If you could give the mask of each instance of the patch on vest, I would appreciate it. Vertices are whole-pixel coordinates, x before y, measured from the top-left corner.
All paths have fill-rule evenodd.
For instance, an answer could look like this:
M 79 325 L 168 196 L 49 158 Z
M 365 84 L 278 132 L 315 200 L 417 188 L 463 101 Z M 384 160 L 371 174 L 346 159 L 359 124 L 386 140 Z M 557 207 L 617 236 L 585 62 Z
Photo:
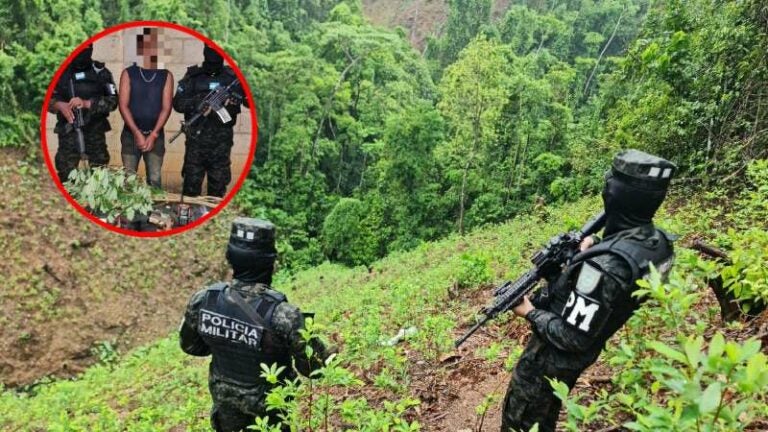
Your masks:
M 600 304 L 586 297 L 581 295 L 574 291 L 572 291 L 564 307 L 561 315 L 568 323 L 584 332 L 590 332 L 592 323 L 596 316 L 598 316 L 601 308 Z
M 576 290 L 579 292 L 587 295 L 593 292 L 600 282 L 603 273 L 588 263 L 585 262 L 581 267 L 576 286 Z
M 263 330 L 263 328 L 204 309 L 200 309 L 200 317 L 199 330 L 200 334 L 222 339 L 237 343 L 243 343 L 258 350 Z
M 75 80 L 81 80 L 85 79 L 86 75 L 85 72 L 76 72 L 74 75 Z

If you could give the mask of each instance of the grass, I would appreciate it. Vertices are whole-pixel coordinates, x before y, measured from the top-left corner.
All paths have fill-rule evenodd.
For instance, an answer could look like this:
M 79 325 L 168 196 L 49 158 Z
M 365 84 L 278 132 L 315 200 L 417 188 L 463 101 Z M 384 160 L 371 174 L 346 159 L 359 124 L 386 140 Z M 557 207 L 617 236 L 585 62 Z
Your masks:
M 587 198 L 578 202 L 550 208 L 512 221 L 473 232 L 464 237 L 454 236 L 438 242 L 423 244 L 412 251 L 393 254 L 373 264 L 370 268 L 349 268 L 327 263 L 291 276 L 280 274 L 274 285 L 304 310 L 316 313 L 316 320 L 332 343 L 341 346 L 341 362 L 365 384 L 342 394 L 333 394 L 335 398 L 361 404 L 366 409 L 379 409 L 388 401 L 419 399 L 414 385 L 416 372 L 426 370 L 439 379 L 448 379 L 439 358 L 452 350 L 452 340 L 465 329 L 477 307 L 490 299 L 489 282 L 512 278 L 528 267 L 529 256 L 551 236 L 566 229 L 576 228 L 600 208 L 596 198 Z M 42 383 L 25 395 L 6 390 L 0 396 L 0 428 L 7 430 L 79 431 L 208 430 L 207 414 L 210 404 L 206 381 L 208 360 L 188 357 L 179 350 L 177 338 L 173 334 L 147 347 L 135 350 L 117 362 L 92 367 L 77 379 Z M 485 327 L 482 345 L 468 343 L 462 355 L 502 367 L 512 365 L 520 352 L 520 345 L 507 336 L 511 328 L 526 331 L 525 323 L 505 317 Z M 692 216 L 686 209 L 676 209 L 673 215 L 660 218 L 659 225 L 676 234 L 688 235 L 695 232 L 707 232 L 712 221 Z M 383 342 L 410 326 L 418 332 L 393 347 L 385 346 Z M 704 326 L 716 325 L 712 313 L 704 313 Z M 422 412 L 411 407 L 404 415 L 418 419 Z M 609 357 L 621 354 L 615 349 L 608 349 Z M 661 331 L 672 334 L 675 330 L 665 327 Z
M 370 272 L 364 267 L 348 268 L 328 263 L 275 282 L 276 287 L 286 292 L 291 301 L 317 314 L 317 319 L 333 342 L 342 346 L 342 360 L 386 399 L 408 397 L 410 355 L 433 360 L 450 349 L 455 329 L 471 316 L 476 306 L 488 299 L 488 292 L 476 286 L 451 294 L 451 290 L 468 271 L 491 274 L 494 280 L 510 277 L 527 266 L 524 257 L 564 226 L 575 226 L 595 212 L 598 203 L 593 199 L 566 206 L 564 211 L 546 213 L 547 223 L 530 216 L 470 234 L 464 238 L 456 236 L 434 243 L 426 243 L 411 252 L 394 254 L 374 264 Z M 205 430 L 210 400 L 206 385 L 207 360 L 192 359 L 178 349 L 176 337 L 172 335 L 150 346 L 134 351 L 116 364 L 95 366 L 76 379 L 38 385 L 30 394 L 2 393 L 0 404 L 5 408 L 0 416 L 0 428 L 11 430 L 153 430 L 179 427 L 185 430 Z M 381 342 L 394 336 L 399 329 L 415 326 L 419 331 L 405 343 L 392 347 L 382 346 Z M 458 298 L 477 297 L 470 307 Z M 365 370 L 373 371 L 369 377 L 364 374 Z

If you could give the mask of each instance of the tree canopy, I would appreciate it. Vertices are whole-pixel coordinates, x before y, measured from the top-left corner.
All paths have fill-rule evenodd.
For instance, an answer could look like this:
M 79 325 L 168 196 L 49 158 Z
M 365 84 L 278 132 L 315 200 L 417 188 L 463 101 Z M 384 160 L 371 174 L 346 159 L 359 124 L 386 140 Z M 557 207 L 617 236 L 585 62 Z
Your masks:
M 297 269 L 330 259 L 353 265 L 366 264 L 390 252 L 513 217 L 532 208 L 536 203 L 568 200 L 597 191 L 613 152 L 630 147 L 657 153 L 680 164 L 687 185 L 738 182 L 750 159 L 766 158 L 766 124 L 768 21 L 760 0 L 738 2 L 618 0 L 522 1 L 510 6 L 498 16 L 490 0 L 449 0 L 447 19 L 421 54 L 410 45 L 404 32 L 372 26 L 365 18 L 360 0 L 220 0 L 196 1 L 120 0 L 115 4 L 98 0 L 27 0 L 4 5 L 0 18 L 0 93 L 5 103 L 0 108 L 0 145 L 35 147 L 37 117 L 51 73 L 77 44 L 104 27 L 135 18 L 168 20 L 197 29 L 220 43 L 238 62 L 255 93 L 260 127 L 255 163 L 235 202 L 244 213 L 271 219 L 278 226 L 284 268 Z

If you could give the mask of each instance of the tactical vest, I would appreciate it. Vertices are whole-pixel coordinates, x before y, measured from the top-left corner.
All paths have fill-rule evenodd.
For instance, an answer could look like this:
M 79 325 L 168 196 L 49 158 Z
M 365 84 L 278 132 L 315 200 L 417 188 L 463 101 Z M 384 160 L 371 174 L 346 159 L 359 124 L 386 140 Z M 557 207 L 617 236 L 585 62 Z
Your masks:
M 193 95 L 206 95 L 211 91 L 220 86 L 225 87 L 233 81 L 238 79 L 233 70 L 229 67 L 225 66 L 222 71 L 214 76 L 207 74 L 200 66 L 190 66 L 187 71 L 187 75 L 189 82 L 184 92 Z M 207 116 L 204 121 L 207 127 L 231 128 L 236 124 L 237 116 L 241 111 L 239 103 L 225 106 L 233 120 L 224 124 L 218 116 L 212 113 Z M 185 113 L 185 120 L 189 120 L 194 114 Z
M 213 358 L 211 368 L 218 375 L 227 379 L 235 384 L 248 386 L 264 383 L 260 375 L 260 363 L 269 365 L 276 363 L 281 366 L 285 366 L 287 371 L 291 370 L 291 357 L 287 346 L 276 335 L 272 327 L 272 316 L 277 305 L 287 300 L 284 295 L 269 289 L 255 299 L 242 298 L 258 316 L 253 317 L 231 297 L 229 285 L 225 283 L 217 283 L 208 289 L 204 300 L 199 311 L 198 332 L 211 350 Z
M 60 94 L 63 98 L 62 100 L 68 101 L 75 96 L 85 100 L 117 93 L 113 83 L 109 81 L 110 74 L 104 67 L 104 63 L 94 62 L 92 66 L 82 70 L 69 69 L 63 73 L 57 86 Z M 93 116 L 90 110 L 84 108 L 83 112 L 85 123 L 85 128 L 89 128 L 99 127 L 101 131 L 105 132 L 111 129 L 107 119 L 108 115 Z M 56 132 L 64 131 L 67 122 L 65 118 L 61 113 L 57 113 L 57 121 Z M 71 93 L 70 86 L 70 79 L 73 81 L 75 91 L 73 96 Z
M 665 232 L 656 229 L 648 236 L 648 226 L 622 231 L 608 237 L 602 242 L 576 255 L 567 269 L 557 282 L 549 310 L 562 316 L 567 323 L 584 332 L 594 335 L 593 347 L 601 350 L 604 344 L 631 316 L 640 305 L 639 301 L 630 295 L 637 288 L 636 281 L 648 276 L 651 262 L 664 277 L 670 270 L 674 257 L 672 241 Z M 626 279 L 615 278 L 597 264 L 592 258 L 608 254 L 613 255 L 624 261 L 630 270 L 631 276 Z M 602 278 L 612 278 L 621 288 L 615 292 L 607 290 Z

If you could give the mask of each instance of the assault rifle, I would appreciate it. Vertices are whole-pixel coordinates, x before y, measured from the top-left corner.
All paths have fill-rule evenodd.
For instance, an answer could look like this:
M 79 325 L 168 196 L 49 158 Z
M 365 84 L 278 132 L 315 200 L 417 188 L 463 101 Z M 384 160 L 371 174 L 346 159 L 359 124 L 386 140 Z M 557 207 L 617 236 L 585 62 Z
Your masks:
M 182 120 L 180 130 L 170 139 L 169 143 L 171 143 L 179 137 L 183 133 L 188 136 L 196 136 L 202 131 L 196 128 L 196 124 L 204 117 L 207 117 L 210 111 L 215 112 L 223 123 L 229 123 L 232 119 L 226 108 L 225 104 L 227 100 L 231 99 L 236 103 L 241 103 L 243 99 L 243 95 L 235 92 L 234 87 L 239 84 L 239 80 L 233 80 L 227 87 L 219 86 L 209 92 L 200 103 L 196 109 L 194 115 L 186 122 Z
M 89 169 L 89 162 L 85 146 L 84 135 L 82 129 L 85 125 L 83 113 L 81 108 L 73 108 L 74 120 L 72 126 L 76 135 L 76 141 L 78 146 L 78 150 L 80 154 L 80 162 L 81 168 Z M 69 79 L 69 89 L 71 97 L 72 98 L 76 97 L 74 82 L 72 78 Z
M 589 221 L 578 231 L 561 234 L 554 237 L 539 251 L 531 259 L 534 267 L 514 281 L 508 281 L 494 289 L 494 300 L 492 305 L 482 308 L 480 312 L 484 317 L 466 333 L 454 342 L 456 349 L 463 343 L 476 331 L 488 321 L 518 305 L 524 296 L 533 290 L 541 278 L 548 275 L 555 274 L 579 252 L 579 245 L 584 238 L 598 232 L 605 225 L 605 214 L 602 212 Z

